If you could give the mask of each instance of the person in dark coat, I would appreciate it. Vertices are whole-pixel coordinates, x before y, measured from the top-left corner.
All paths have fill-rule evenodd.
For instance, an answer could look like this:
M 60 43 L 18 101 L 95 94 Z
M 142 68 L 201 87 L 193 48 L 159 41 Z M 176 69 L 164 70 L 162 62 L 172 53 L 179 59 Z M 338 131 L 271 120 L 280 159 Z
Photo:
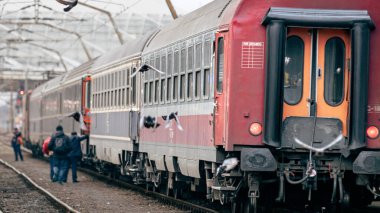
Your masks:
M 14 136 L 12 137 L 11 144 L 13 148 L 15 155 L 15 161 L 18 161 L 18 156 L 19 156 L 21 161 L 23 161 L 23 156 L 21 150 L 21 146 L 23 142 L 22 139 L 21 132 L 19 132 L 17 128 L 14 128 Z
M 59 125 L 59 126 L 56 127 L 56 132 L 52 137 L 50 141 L 48 146 L 48 150 L 52 150 L 53 152 L 54 164 L 54 171 L 53 182 L 57 181 L 61 184 L 63 184 L 64 180 L 65 171 L 67 170 L 69 164 L 67 155 L 71 150 L 70 142 L 70 138 L 66 135 L 65 135 L 63 131 L 63 127 Z
M 88 139 L 88 135 L 79 136 L 78 137 L 77 132 L 72 132 L 71 135 L 70 140 L 71 150 L 68 155 L 72 171 L 72 179 L 73 183 L 79 182 L 77 179 L 77 162 L 81 160 L 82 156 L 81 145 L 81 141 Z M 65 173 L 65 178 L 67 179 L 69 167 Z

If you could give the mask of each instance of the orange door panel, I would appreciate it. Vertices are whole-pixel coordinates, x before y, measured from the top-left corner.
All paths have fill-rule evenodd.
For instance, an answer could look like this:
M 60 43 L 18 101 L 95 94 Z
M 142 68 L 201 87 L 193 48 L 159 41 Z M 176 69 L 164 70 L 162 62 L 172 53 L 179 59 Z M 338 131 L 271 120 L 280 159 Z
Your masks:
M 295 116 L 305 117 L 309 116 L 309 104 L 307 101 L 310 95 L 310 81 L 311 59 L 311 36 L 309 29 L 303 28 L 288 28 L 287 44 L 289 44 L 287 48 L 285 61 L 284 80 L 284 98 L 283 117 L 283 121 L 286 117 Z M 294 48 L 292 52 L 289 48 Z M 290 53 L 295 51 L 295 54 Z M 302 69 L 298 72 L 297 69 Z M 296 93 L 295 96 L 291 94 Z
M 343 135 L 347 137 L 348 118 L 349 110 L 350 84 L 349 66 L 350 50 L 350 33 L 348 30 L 334 29 L 324 29 L 288 28 L 288 32 L 286 44 L 284 79 L 284 95 L 283 120 L 290 116 L 303 117 L 314 116 L 328 118 L 337 118 L 343 123 Z
M 324 29 L 318 31 L 318 57 L 317 64 L 318 68 L 317 85 L 317 117 L 336 118 L 340 119 L 343 125 L 343 135 L 347 136 L 347 124 L 349 100 L 349 69 L 347 61 L 349 61 L 350 55 L 350 35 L 348 30 L 330 30 Z

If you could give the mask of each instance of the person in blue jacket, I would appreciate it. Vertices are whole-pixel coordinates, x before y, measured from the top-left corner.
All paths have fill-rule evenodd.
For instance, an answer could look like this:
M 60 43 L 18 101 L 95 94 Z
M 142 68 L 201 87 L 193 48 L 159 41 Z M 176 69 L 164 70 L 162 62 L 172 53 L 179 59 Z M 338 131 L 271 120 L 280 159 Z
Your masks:
M 81 141 L 88 139 L 88 135 L 79 136 L 78 137 L 77 132 L 72 132 L 71 135 L 70 140 L 71 150 L 68 154 L 72 171 L 72 179 L 73 183 L 79 182 L 77 179 L 77 162 L 81 160 L 82 156 L 81 145 Z M 67 170 L 65 173 L 65 178 L 64 182 L 66 182 L 69 168 L 67 168 Z
M 17 128 L 14 128 L 14 136 L 12 137 L 11 144 L 14 150 L 15 156 L 15 161 L 18 161 L 18 156 L 20 157 L 21 161 L 23 161 L 23 157 L 21 149 L 21 145 L 23 144 L 23 140 L 21 134 Z

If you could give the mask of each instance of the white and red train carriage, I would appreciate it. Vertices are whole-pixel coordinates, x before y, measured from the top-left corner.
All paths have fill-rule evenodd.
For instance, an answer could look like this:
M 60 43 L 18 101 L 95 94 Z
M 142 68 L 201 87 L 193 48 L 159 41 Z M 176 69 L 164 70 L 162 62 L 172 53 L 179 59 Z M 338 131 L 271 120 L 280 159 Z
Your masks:
M 142 62 L 156 68 L 144 73 L 141 113 L 147 128 L 140 130 L 139 152 L 146 153 L 145 159 L 149 161 L 148 179 L 154 182 L 162 182 L 177 192 L 184 184 L 193 190 L 207 191 L 209 198 L 223 202 L 244 203 L 255 209 L 259 199 L 259 205 L 285 201 L 285 187 L 301 191 L 290 195 L 286 201 L 290 203 L 294 194 L 298 202 L 299 195 L 305 202 L 312 200 L 312 195 L 327 195 L 321 202 L 339 204 L 368 204 L 372 200 L 371 195 L 376 192 L 367 189 L 379 184 L 378 178 L 380 158 L 378 138 L 379 112 L 375 110 L 379 101 L 377 85 L 379 74 L 375 69 L 377 49 L 372 47 L 379 39 L 375 29 L 377 17 L 376 10 L 380 5 L 372 1 L 256 1 L 226 1 L 213 2 L 161 29 L 144 48 Z M 167 176 L 168 180 L 159 180 Z
M 270 208 L 274 202 L 289 204 L 315 202 L 324 205 L 368 205 L 380 184 L 380 141 L 379 137 L 380 117 L 380 99 L 378 86 L 380 79 L 377 56 L 379 51 L 376 46 L 380 39 L 375 27 L 380 20 L 380 4 L 375 0 L 350 1 L 344 0 L 287 1 L 275 0 L 217 0 L 175 21 L 152 34 L 128 44 L 113 52 L 96 59 L 89 70 L 92 76 L 90 156 L 100 164 L 103 171 L 117 169 L 123 175 L 131 175 L 136 183 L 151 184 L 176 197 L 187 191 L 195 191 L 203 193 L 210 199 L 232 204 L 232 211 L 258 211 L 265 207 Z

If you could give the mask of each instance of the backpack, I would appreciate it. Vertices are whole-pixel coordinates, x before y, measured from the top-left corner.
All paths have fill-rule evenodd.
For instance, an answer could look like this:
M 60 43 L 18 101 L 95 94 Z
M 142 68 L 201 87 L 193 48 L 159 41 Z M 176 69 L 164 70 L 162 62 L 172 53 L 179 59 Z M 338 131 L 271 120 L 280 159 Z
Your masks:
M 70 150 L 71 149 L 68 143 L 67 142 L 66 138 L 64 137 L 58 137 L 56 138 L 55 139 L 55 143 L 54 150 L 53 148 L 54 153 L 61 155 L 63 154 L 67 154 Z
M 17 137 L 15 136 L 13 137 L 12 138 L 11 142 L 12 146 L 15 146 L 17 143 Z

